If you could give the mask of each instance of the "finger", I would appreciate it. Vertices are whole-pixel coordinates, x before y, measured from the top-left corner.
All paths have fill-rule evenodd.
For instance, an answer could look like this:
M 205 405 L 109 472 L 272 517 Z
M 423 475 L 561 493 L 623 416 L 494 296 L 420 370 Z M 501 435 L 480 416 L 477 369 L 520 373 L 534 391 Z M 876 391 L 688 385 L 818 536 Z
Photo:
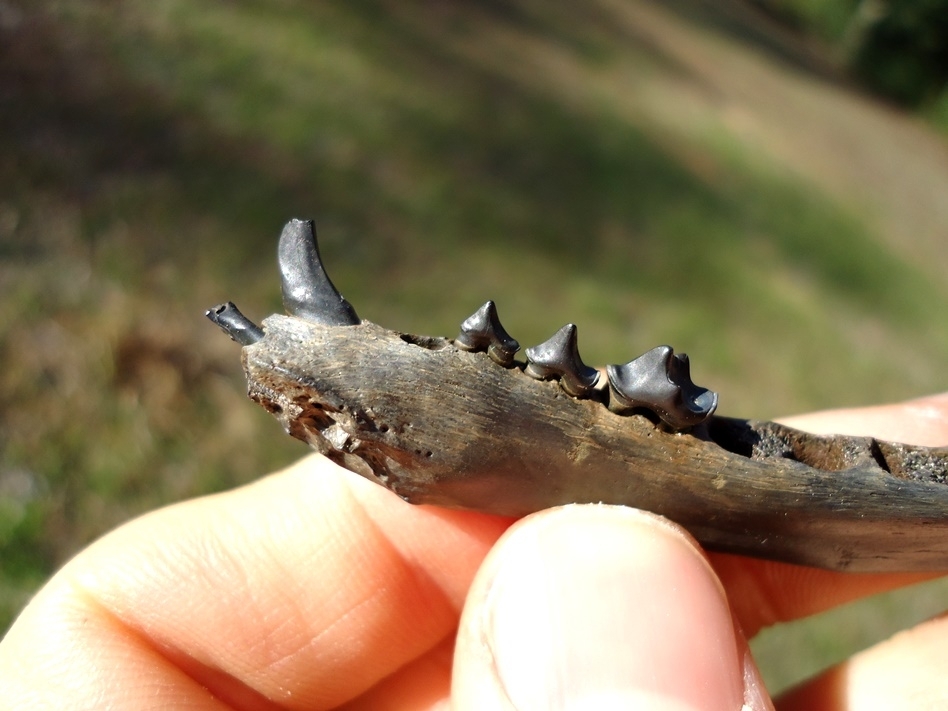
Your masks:
M 735 629 L 723 589 L 697 545 L 680 528 L 659 517 L 623 507 L 575 505 L 538 513 L 516 524 L 494 549 L 476 578 L 463 614 L 455 657 L 452 697 L 456 710 L 608 709 L 727 710 L 770 708 L 743 638 Z
M 948 657 L 944 655 L 945 643 L 948 638 L 948 617 L 942 617 L 917 626 L 857 655 L 814 680 L 786 694 L 777 706 L 782 711 L 888 711 L 892 709 L 948 709 Z
M 439 644 L 420 657 L 377 684 L 367 692 L 341 707 L 336 711 L 448 711 L 450 703 L 451 670 L 456 636 L 452 633 Z
M 732 555 L 711 553 L 709 557 L 714 568 L 728 592 L 734 613 L 746 635 L 751 639 L 762 629 L 777 623 L 803 618 L 861 598 L 931 579 L 940 575 L 932 573 L 850 574 Z
M 778 622 L 801 618 L 859 598 L 933 578 L 938 574 L 849 574 L 728 555 L 712 554 L 711 559 L 731 598 L 735 613 L 748 636 L 753 636 L 762 628 Z M 939 446 L 948 443 L 948 393 L 900 403 L 866 408 L 822 412 L 781 420 L 786 424 L 809 431 L 867 436 L 915 444 Z
M 886 440 L 926 446 L 948 446 L 948 392 L 899 403 L 862 408 L 830 410 L 780 419 L 783 423 L 807 431 L 820 434 L 846 434 L 856 436 L 868 436 Z
M 0 663 L 15 665 L 23 688 L 44 689 L 44 681 L 31 671 L 37 659 L 70 648 L 71 656 L 60 664 L 60 676 L 77 686 L 98 684 L 117 693 L 146 679 L 172 690 L 184 676 L 219 699 L 239 706 L 244 698 L 292 709 L 331 708 L 358 695 L 436 645 L 454 629 L 468 585 L 485 554 L 508 522 L 482 515 L 409 506 L 381 488 L 314 456 L 286 471 L 239 490 L 174 506 L 137 520 L 104 538 L 69 564 L 15 625 Z M 60 636 L 64 643 L 50 648 L 48 635 Z M 155 656 L 165 661 L 164 667 L 149 667 Z M 48 639 L 34 638 L 40 630 Z

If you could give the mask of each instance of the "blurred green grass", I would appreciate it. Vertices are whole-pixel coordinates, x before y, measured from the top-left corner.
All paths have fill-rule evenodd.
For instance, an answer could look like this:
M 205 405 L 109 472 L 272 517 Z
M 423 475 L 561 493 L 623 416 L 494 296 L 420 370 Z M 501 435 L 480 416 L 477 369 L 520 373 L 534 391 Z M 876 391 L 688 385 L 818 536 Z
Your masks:
M 589 363 L 622 362 L 663 341 L 691 354 L 696 381 L 721 391 L 724 413 L 764 418 L 821 407 L 867 404 L 948 389 L 948 288 L 923 230 L 897 230 L 853 195 L 829 189 L 824 175 L 769 151 L 735 116 L 736 95 L 699 70 L 704 63 L 752 61 L 768 87 L 802 84 L 810 102 L 840 88 L 760 47 L 687 19 L 690 4 L 713 16 L 713 6 L 682 1 L 673 12 L 647 2 L 414 4 L 159 0 L 34 2 L 5 0 L 0 39 L 0 358 L 0 628 L 5 627 L 41 581 L 78 548 L 127 518 L 170 501 L 238 485 L 304 453 L 244 397 L 236 348 L 202 319 L 202 309 L 232 298 L 255 320 L 279 308 L 274 239 L 289 216 L 314 217 L 332 277 L 363 317 L 400 330 L 448 336 L 486 297 L 496 299 L 506 326 L 523 344 L 542 341 L 566 321 L 579 323 L 584 356 Z M 922 158 L 908 155 L 895 178 L 931 182 Z M 691 33 L 693 59 L 670 50 L 677 32 Z M 856 95 L 850 100 L 855 122 L 869 108 Z M 939 137 L 916 139 L 944 152 Z M 739 100 L 766 103 L 770 93 Z

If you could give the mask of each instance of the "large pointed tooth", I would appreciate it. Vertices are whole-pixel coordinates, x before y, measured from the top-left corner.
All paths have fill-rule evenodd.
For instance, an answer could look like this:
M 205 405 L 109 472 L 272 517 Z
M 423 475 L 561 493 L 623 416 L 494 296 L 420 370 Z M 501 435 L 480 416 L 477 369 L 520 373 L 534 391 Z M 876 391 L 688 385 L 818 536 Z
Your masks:
M 293 219 L 285 225 L 279 241 L 278 258 L 281 275 L 284 307 L 288 314 L 316 323 L 329 326 L 356 325 L 361 322 L 353 308 L 339 293 L 328 277 L 321 262 L 313 222 Z
M 500 322 L 494 301 L 488 301 L 473 314 L 462 322 L 460 334 L 455 338 L 455 344 L 465 350 L 476 351 L 486 350 L 489 356 L 501 365 L 508 366 L 513 363 L 513 357 L 520 347 L 518 342 L 507 333 Z
M 673 429 L 680 430 L 696 425 L 708 418 L 717 407 L 718 395 L 691 382 L 689 360 L 685 354 L 676 355 L 670 346 L 659 346 L 622 366 L 608 365 L 607 372 L 610 388 L 610 409 L 620 413 L 636 408 L 643 408 L 652 411 Z
M 245 346 L 254 344 L 264 337 L 264 331 L 242 314 L 232 302 L 227 302 L 206 311 L 205 315 L 235 341 Z
M 570 323 L 561 328 L 555 335 L 542 344 L 529 348 L 525 352 L 528 362 L 524 372 L 532 377 L 539 379 L 560 378 L 561 385 L 568 394 L 581 398 L 589 395 L 599 380 L 599 371 L 584 364 L 578 352 L 577 327 Z

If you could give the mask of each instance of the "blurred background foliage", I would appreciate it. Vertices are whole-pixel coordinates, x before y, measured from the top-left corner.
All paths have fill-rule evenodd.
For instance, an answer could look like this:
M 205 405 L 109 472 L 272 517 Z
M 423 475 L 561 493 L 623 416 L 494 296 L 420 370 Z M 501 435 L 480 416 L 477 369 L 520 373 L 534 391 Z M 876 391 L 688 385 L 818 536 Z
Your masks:
M 779 18 L 803 31 L 826 41 L 832 58 L 866 86 L 881 96 L 927 113 L 942 130 L 948 129 L 948 0 L 793 0 L 756 0 L 757 4 Z
M 875 3 L 854 44 L 852 27 L 869 2 L 645 0 L 437 2 L 256 0 L 0 0 L 0 630 L 44 579 L 77 549 L 131 516 L 172 501 L 241 484 L 306 452 L 245 398 L 237 348 L 203 318 L 203 309 L 231 298 L 255 321 L 280 308 L 274 243 L 288 217 L 314 217 L 332 278 L 363 317 L 399 330 L 445 336 L 488 297 L 497 301 L 507 329 L 525 345 L 542 341 L 568 320 L 579 324 L 584 357 L 590 363 L 622 362 L 662 342 L 691 354 L 696 382 L 719 390 L 724 414 L 766 418 L 812 409 L 902 399 L 948 389 L 948 146 L 936 129 L 945 78 L 905 79 L 894 92 L 881 77 L 903 73 L 895 64 L 944 53 L 944 32 L 932 37 L 905 2 Z M 944 585 L 844 614 L 855 615 L 765 635 L 755 648 L 774 689 L 781 687 L 948 600 Z M 872 98 L 857 87 L 864 62 L 880 68 L 870 83 L 919 111 L 923 118 Z M 874 41 L 891 24 L 917 27 L 934 49 Z M 944 2 L 911 3 L 941 15 Z

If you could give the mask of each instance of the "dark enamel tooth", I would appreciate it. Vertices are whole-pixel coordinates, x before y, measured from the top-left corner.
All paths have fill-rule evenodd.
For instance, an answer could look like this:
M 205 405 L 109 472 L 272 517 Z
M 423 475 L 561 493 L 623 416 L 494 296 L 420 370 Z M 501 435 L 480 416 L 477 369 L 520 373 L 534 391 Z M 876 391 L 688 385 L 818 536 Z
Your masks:
M 455 340 L 456 345 L 467 351 L 479 351 L 486 350 L 489 356 L 498 363 L 505 366 L 511 365 L 515 354 L 520 348 L 519 343 L 506 332 L 499 320 L 496 307 L 493 301 L 488 301 L 461 324 L 461 331 Z
M 580 398 L 589 396 L 599 379 L 599 371 L 584 364 L 578 352 L 577 327 L 573 324 L 567 324 L 548 340 L 539 345 L 529 348 L 525 351 L 528 361 L 524 373 L 539 380 L 559 377 L 562 388 L 570 395 Z
M 353 308 L 341 295 L 332 283 L 325 271 L 320 258 L 313 221 L 293 219 L 285 225 L 279 241 L 278 258 L 282 281 L 283 304 L 287 313 L 308 321 L 328 326 L 358 325 L 361 321 Z
M 676 355 L 670 346 L 660 346 L 623 365 L 608 365 L 607 372 L 610 388 L 610 409 L 616 412 L 623 413 L 636 408 L 643 408 L 652 411 L 673 429 L 680 430 L 697 425 L 709 417 L 717 407 L 718 395 L 691 382 L 689 358 L 684 354 Z
M 206 316 L 226 333 L 235 341 L 244 346 L 253 344 L 263 338 L 264 334 L 263 330 L 242 314 L 232 302 L 226 302 L 205 312 Z

